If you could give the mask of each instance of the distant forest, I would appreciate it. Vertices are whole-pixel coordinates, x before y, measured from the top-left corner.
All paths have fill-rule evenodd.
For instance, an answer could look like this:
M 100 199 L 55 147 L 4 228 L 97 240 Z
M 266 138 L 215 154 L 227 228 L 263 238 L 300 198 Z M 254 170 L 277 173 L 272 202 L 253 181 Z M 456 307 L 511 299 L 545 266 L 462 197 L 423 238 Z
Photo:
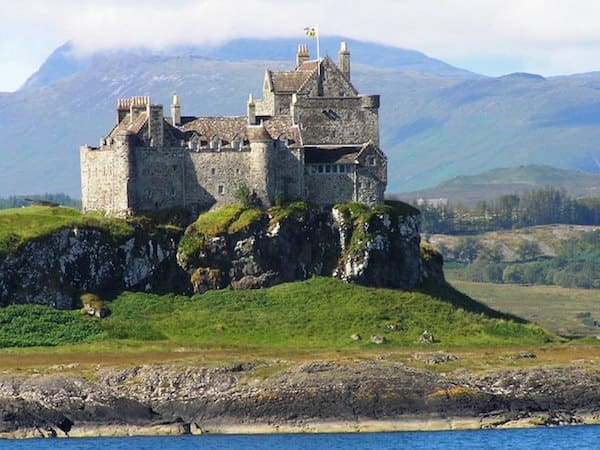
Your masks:
M 32 201 L 41 201 L 53 203 L 78 209 L 81 209 L 81 202 L 79 199 L 75 199 L 63 193 L 46 193 L 42 195 L 33 195 L 29 196 L 25 195 L 10 196 L 4 198 L 0 198 L 0 209 L 14 208 L 31 205 Z
M 491 202 L 482 201 L 471 207 L 460 205 L 439 205 L 415 204 L 422 214 L 422 231 L 426 233 L 439 234 L 473 234 L 490 231 L 510 229 L 539 225 L 558 224 L 600 225 L 600 198 L 591 198 L 575 199 L 569 196 L 564 188 L 544 187 L 519 194 L 504 195 Z

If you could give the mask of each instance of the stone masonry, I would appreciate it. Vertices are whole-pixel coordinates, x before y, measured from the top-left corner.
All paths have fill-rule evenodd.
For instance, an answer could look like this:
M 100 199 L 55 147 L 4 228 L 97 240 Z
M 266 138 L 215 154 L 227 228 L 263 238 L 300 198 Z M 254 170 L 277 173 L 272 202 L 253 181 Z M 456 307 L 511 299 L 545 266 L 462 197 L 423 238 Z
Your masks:
M 117 124 L 97 147 L 84 146 L 80 148 L 83 211 L 100 211 L 109 215 L 126 216 L 174 208 L 183 208 L 195 213 L 235 202 L 234 193 L 244 184 L 260 204 L 267 207 L 278 201 L 303 200 L 316 206 L 327 206 L 342 202 L 357 201 L 371 205 L 382 203 L 387 182 L 387 158 L 379 147 L 379 95 L 359 95 L 350 80 L 350 54 L 346 44 L 342 42 L 337 66 L 328 56 L 320 60 L 309 60 L 308 46 L 299 45 L 295 70 L 282 72 L 265 71 L 263 98 L 255 101 L 251 94 L 247 106 L 247 115 L 242 117 L 206 117 L 182 116 L 179 96 L 174 94 L 170 117 L 163 114 L 163 106 L 153 104 L 148 96 L 117 100 Z

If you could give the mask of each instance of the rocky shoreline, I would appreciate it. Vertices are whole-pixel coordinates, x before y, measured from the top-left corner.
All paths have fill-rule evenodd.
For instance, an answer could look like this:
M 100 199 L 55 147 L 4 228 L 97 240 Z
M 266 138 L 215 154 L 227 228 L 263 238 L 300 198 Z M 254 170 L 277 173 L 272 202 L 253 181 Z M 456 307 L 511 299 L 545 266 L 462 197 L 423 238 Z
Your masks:
M 0 438 L 39 437 L 200 434 L 207 433 L 263 433 L 475 429 L 600 423 L 600 368 L 577 366 L 499 370 L 487 373 L 477 373 L 462 369 L 444 372 L 434 368 L 415 368 L 403 363 L 384 360 L 362 361 L 317 361 L 300 363 L 285 361 L 239 364 L 214 368 L 175 364 L 147 365 L 124 368 L 96 368 L 60 367 L 40 373 L 0 375 Z

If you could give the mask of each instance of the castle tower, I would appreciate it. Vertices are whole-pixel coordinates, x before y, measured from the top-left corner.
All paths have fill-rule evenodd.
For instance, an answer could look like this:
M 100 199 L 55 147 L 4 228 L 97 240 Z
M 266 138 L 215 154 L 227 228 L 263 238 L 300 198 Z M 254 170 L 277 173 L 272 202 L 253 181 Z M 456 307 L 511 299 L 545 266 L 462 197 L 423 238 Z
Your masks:
M 253 95 L 251 94 L 250 93 L 247 105 L 247 109 L 248 125 L 256 125 L 256 106 Z
M 341 44 L 340 49 L 338 55 L 338 66 L 341 71 L 349 82 L 351 78 L 350 63 L 350 53 L 346 42 L 344 40 Z
M 181 113 L 179 96 L 177 94 L 173 94 L 171 109 L 172 125 L 175 126 L 180 126 L 181 124 Z
M 299 44 L 297 53 L 296 68 L 300 67 L 303 63 L 309 60 L 309 49 L 307 44 Z
M 249 180 L 249 188 L 258 198 L 262 200 L 264 206 L 267 207 L 271 206 L 273 197 L 271 176 L 273 168 L 272 160 L 274 152 L 274 148 L 273 141 L 262 123 L 259 125 L 249 125 L 247 128 L 247 136 L 250 142 L 251 154 Z
M 131 153 L 133 149 L 132 140 L 134 134 L 128 131 L 121 134 L 116 135 L 114 141 L 112 155 L 112 168 L 113 172 L 110 178 L 111 189 L 110 201 L 106 213 L 110 215 L 122 216 L 131 216 L 133 213 L 130 195 L 132 180 L 132 162 Z

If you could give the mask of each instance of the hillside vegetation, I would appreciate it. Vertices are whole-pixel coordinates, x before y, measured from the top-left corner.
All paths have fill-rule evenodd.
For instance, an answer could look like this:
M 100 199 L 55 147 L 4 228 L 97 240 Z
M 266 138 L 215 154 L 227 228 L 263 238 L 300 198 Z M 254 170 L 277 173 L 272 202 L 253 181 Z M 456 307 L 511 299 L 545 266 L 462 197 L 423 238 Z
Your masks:
M 51 234 L 65 227 L 78 227 L 99 228 L 108 230 L 117 241 L 133 234 L 133 228 L 124 220 L 109 218 L 93 214 L 83 214 L 79 211 L 71 208 L 61 207 L 31 206 L 29 207 L 0 210 L 0 256 L 15 250 L 22 244 L 30 240 Z
M 106 304 L 110 310 L 110 316 L 102 320 L 93 319 L 72 311 L 54 311 L 50 314 L 42 313 L 39 306 L 14 306 L 0 310 L 0 323 L 8 323 L 16 315 L 23 316 L 18 327 L 0 327 L 0 346 L 29 346 L 70 344 L 86 342 L 81 351 L 105 351 L 127 345 L 167 349 L 182 346 L 209 349 L 247 349 L 291 352 L 295 351 L 374 348 L 369 338 L 374 335 L 385 337 L 385 348 L 416 346 L 420 336 L 427 329 L 442 346 L 516 345 L 537 344 L 554 340 L 553 336 L 539 327 L 496 312 L 445 286 L 433 287 L 421 292 L 409 292 L 361 287 L 330 278 L 317 278 L 306 281 L 279 285 L 268 289 L 240 291 L 229 290 L 215 291 L 192 297 L 125 292 Z M 69 333 L 50 333 L 58 323 L 69 323 Z M 352 334 L 359 334 L 362 339 L 353 341 Z
M 522 194 L 523 192 L 550 186 L 557 188 L 564 188 L 569 195 L 575 198 L 600 196 L 600 174 L 558 168 L 545 165 L 523 165 L 521 166 L 494 169 L 475 175 L 463 175 L 441 182 L 435 187 L 396 195 L 399 199 L 410 202 L 416 199 L 447 199 L 449 203 L 456 205 L 461 204 L 472 206 L 479 202 L 491 202 L 504 195 Z

